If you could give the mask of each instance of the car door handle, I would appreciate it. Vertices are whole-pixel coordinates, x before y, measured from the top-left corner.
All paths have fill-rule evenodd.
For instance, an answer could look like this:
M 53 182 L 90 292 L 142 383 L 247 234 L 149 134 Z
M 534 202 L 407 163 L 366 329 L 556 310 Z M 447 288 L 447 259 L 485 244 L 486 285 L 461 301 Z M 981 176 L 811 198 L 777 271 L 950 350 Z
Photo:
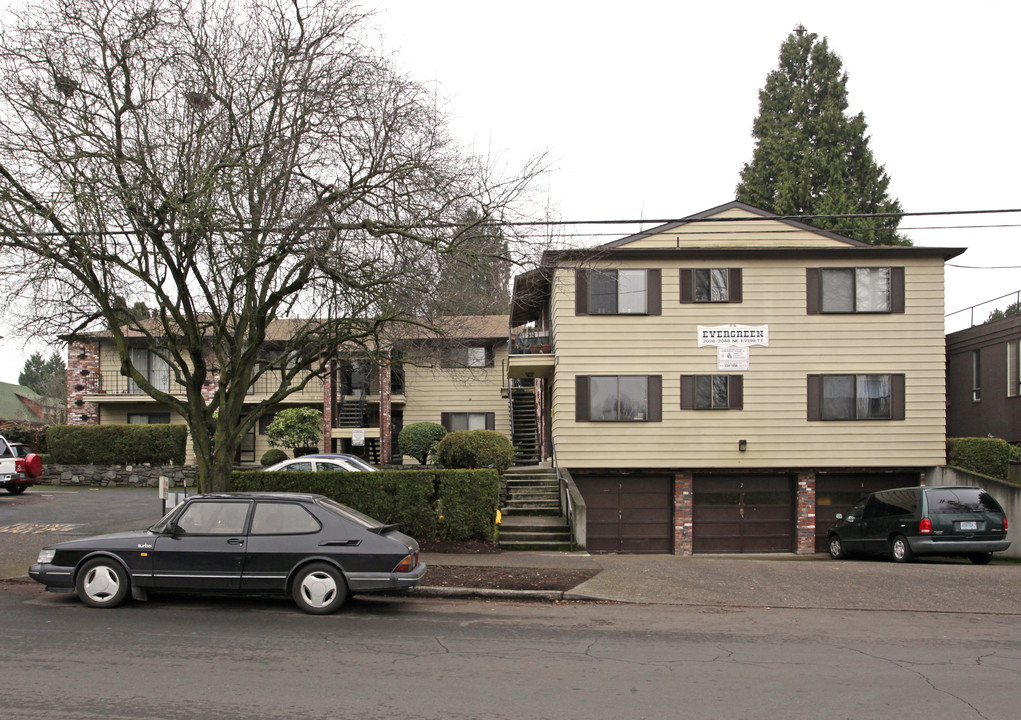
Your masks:
M 236 538 L 232 538 L 227 541 L 227 542 L 232 545 L 236 545 L 240 546 L 245 544 L 243 539 Z

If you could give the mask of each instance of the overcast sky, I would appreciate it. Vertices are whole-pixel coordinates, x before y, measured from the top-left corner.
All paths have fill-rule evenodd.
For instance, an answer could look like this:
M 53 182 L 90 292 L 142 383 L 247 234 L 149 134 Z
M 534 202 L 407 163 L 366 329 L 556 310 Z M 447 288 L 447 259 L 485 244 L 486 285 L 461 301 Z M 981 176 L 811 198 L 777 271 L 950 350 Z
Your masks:
M 552 169 L 542 184 L 543 200 L 561 220 L 680 218 L 732 200 L 741 165 L 752 157 L 751 128 L 766 75 L 777 67 L 780 44 L 799 23 L 821 36 L 843 60 L 852 112 L 864 111 L 875 156 L 892 178 L 890 190 L 907 212 L 1021 209 L 1020 73 L 1021 69 L 1021 2 L 783 2 L 696 3 L 635 0 L 624 2 L 525 0 L 501 3 L 460 0 L 377 0 L 374 20 L 382 45 L 413 78 L 435 85 L 438 99 L 450 116 L 454 135 L 468 146 L 511 168 L 546 152 Z M 900 227 L 917 245 L 967 247 L 952 265 L 999 269 L 947 268 L 947 313 L 1021 289 L 1021 213 L 907 218 Z M 0 339 L 0 380 L 15 382 L 25 360 L 21 340 Z M 966 312 L 948 321 L 948 331 L 968 325 Z M 981 308 L 975 318 L 984 321 L 990 308 Z

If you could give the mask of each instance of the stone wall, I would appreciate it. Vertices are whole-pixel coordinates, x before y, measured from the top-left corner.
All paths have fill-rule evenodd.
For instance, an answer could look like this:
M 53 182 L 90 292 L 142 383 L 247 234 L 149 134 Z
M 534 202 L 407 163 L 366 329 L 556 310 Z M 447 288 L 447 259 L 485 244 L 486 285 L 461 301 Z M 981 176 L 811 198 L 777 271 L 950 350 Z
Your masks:
M 167 477 L 171 487 L 195 487 L 197 468 L 193 466 L 152 466 L 148 465 L 120 466 L 94 465 L 44 465 L 42 483 L 52 485 L 98 487 L 158 487 L 160 476 Z

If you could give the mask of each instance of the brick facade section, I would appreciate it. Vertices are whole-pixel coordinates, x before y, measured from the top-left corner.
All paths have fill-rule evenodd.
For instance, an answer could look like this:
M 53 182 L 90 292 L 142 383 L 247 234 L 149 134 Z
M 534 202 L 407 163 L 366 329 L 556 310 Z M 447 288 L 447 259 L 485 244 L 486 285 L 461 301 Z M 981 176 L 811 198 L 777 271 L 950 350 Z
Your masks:
M 379 427 L 380 431 L 379 448 L 379 462 L 384 465 L 389 464 L 392 457 L 392 415 L 391 364 L 388 358 L 383 358 L 380 363 L 379 372 Z
M 329 453 L 333 452 L 332 434 L 333 422 L 333 418 L 336 406 L 334 388 L 336 380 L 335 375 L 335 365 L 334 361 L 329 361 L 326 366 L 326 371 L 324 376 L 323 391 L 323 444 L 324 452 Z
M 100 390 L 100 345 L 98 341 L 87 341 L 75 340 L 68 345 L 67 376 L 67 424 L 72 425 L 99 425 L 99 408 L 96 403 L 86 402 L 83 397 L 88 394 L 97 394 Z
M 683 471 L 675 474 L 674 479 L 674 555 L 692 556 L 693 499 L 693 474 L 689 471 Z
M 797 476 L 797 501 L 796 554 L 815 554 L 816 517 L 816 478 L 815 473 L 807 472 L 799 472 Z

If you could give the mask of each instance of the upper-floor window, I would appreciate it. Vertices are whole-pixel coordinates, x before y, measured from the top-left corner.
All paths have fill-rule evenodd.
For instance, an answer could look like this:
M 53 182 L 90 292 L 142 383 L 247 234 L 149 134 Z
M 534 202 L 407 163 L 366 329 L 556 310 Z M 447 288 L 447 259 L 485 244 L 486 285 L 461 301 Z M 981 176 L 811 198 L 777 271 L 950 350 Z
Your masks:
M 169 365 L 163 358 L 146 348 L 129 348 L 129 357 L 132 365 L 158 390 L 169 391 L 170 373 Z M 133 379 L 128 378 L 128 393 L 142 393 L 141 389 Z
M 901 374 L 833 374 L 833 375 L 808 375 L 808 420 L 903 420 L 905 416 L 905 376 Z
M 807 268 L 807 310 L 808 314 L 829 313 L 904 313 L 904 267 L 858 267 L 854 268 Z
M 981 350 L 974 350 L 972 353 L 972 402 L 981 402 L 981 382 L 982 378 L 981 365 Z
M 576 421 L 625 422 L 633 421 L 658 422 L 662 420 L 662 376 L 576 376 Z
M 466 346 L 447 349 L 443 363 L 443 367 L 464 368 L 478 368 L 493 367 L 495 362 L 494 348 L 490 346 Z
M 648 315 L 661 315 L 661 271 L 657 269 L 583 269 L 576 272 L 576 314 L 583 315 L 643 314 Z
M 681 379 L 681 409 L 708 410 L 736 410 L 743 409 L 743 375 L 683 375 Z
M 1006 343 L 1006 359 L 1007 369 L 1006 373 L 1007 385 L 1007 397 L 1018 397 L 1021 393 L 1021 353 L 1019 353 L 1021 341 L 1017 340 L 1011 340 Z
M 738 268 L 681 268 L 680 273 L 680 303 L 737 303 L 742 302 L 742 270 Z

